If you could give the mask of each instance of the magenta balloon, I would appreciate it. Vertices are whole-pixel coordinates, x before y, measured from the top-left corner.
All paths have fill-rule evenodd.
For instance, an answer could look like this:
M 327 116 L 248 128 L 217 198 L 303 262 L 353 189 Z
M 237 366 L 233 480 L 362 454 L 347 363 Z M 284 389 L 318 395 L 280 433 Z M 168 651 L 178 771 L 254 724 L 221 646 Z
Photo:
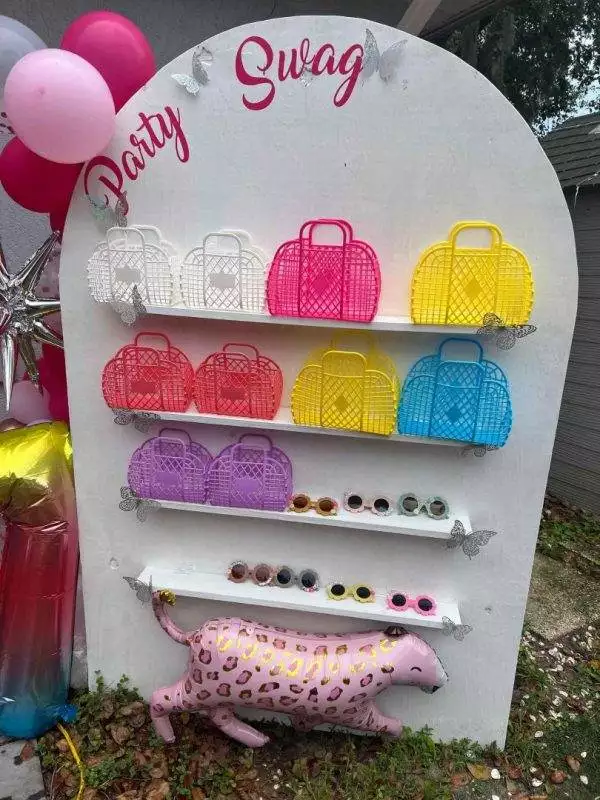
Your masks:
M 59 164 L 40 157 L 28 149 L 18 138 L 16 136 L 8 142 L 0 153 L 0 182 L 8 195 L 17 203 L 30 211 L 48 213 L 67 206 L 82 166 L 81 164 Z
M 84 58 L 100 72 L 111 90 L 116 109 L 119 110 L 156 72 L 154 56 L 151 46 L 143 34 L 135 24 L 124 16 L 110 11 L 94 11 L 85 14 L 75 20 L 65 31 L 60 47 Z
M 110 91 L 104 79 L 94 67 L 78 55 L 58 49 L 45 49 L 26 54 L 13 68 L 6 79 L 4 94 L 5 110 L 16 134 L 30 150 L 42 157 L 60 163 L 73 164 L 86 161 L 103 151 L 113 135 L 115 126 L 115 109 Z

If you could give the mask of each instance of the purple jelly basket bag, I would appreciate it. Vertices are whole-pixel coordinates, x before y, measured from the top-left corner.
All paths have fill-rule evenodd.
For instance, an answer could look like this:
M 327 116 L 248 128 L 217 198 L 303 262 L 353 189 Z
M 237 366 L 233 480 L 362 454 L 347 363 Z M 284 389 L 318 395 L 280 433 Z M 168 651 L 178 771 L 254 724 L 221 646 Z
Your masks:
M 177 429 L 163 428 L 158 436 L 148 440 L 135 451 L 131 458 L 128 473 L 129 486 L 142 498 L 179 501 L 193 503 L 204 503 L 206 499 L 206 481 L 208 469 L 213 457 L 206 448 L 192 440 L 187 432 Z
M 261 435 L 247 434 L 242 436 L 236 444 L 228 446 L 215 457 L 208 470 L 207 489 L 207 502 L 212 505 L 248 508 L 276 511 L 285 511 L 292 492 L 292 469 L 291 462 L 282 450 L 274 446 L 269 437 Z

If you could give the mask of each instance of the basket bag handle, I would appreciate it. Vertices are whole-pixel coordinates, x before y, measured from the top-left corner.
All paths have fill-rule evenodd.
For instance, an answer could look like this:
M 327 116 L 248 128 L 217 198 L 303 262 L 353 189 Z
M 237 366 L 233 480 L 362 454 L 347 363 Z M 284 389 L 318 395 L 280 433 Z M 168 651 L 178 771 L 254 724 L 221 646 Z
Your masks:
M 236 448 L 242 448 L 264 449 L 266 454 L 273 449 L 273 444 L 271 439 L 267 435 L 259 434 L 244 434 L 239 439 L 236 445 Z M 255 440 L 255 444 L 253 445 L 247 443 L 247 440 Z
M 167 442 L 170 444 L 175 444 L 181 447 L 181 457 L 184 458 L 187 454 L 192 441 L 190 435 L 186 432 L 179 429 L 166 427 L 159 430 L 157 443 L 159 451 L 163 450 L 161 446 Z
M 161 240 L 159 230 L 155 226 L 147 225 L 136 225 L 135 228 L 139 231 L 143 238 L 145 244 L 149 244 L 161 247 Z
M 460 249 L 457 243 L 457 239 L 459 234 L 467 230 L 484 230 L 489 232 L 491 237 L 491 242 L 489 248 L 463 248 L 466 249 L 474 249 L 485 250 L 489 249 L 491 251 L 499 250 L 502 245 L 502 233 L 498 226 L 484 221 L 468 221 L 458 223 L 451 229 L 450 236 L 450 242 L 453 254 L 456 249 Z
M 222 350 L 223 353 L 233 353 L 249 360 L 259 361 L 260 355 L 258 349 L 254 346 L 249 344 L 234 342 L 229 342 L 223 345 Z M 244 351 L 245 350 L 251 351 L 251 356 L 247 355 Z
M 192 443 L 191 435 L 185 431 L 177 428 L 163 427 L 159 431 L 157 436 L 181 442 L 187 446 Z
M 473 345 L 477 351 L 477 357 L 473 360 L 480 363 L 484 360 L 484 356 L 483 349 L 480 343 L 471 339 L 462 339 L 455 337 L 450 337 L 441 342 L 438 349 L 438 354 L 440 361 L 462 361 L 464 364 L 464 359 L 444 359 L 444 349 L 450 342 L 457 342 L 463 345 Z
M 139 229 L 132 227 L 113 227 L 107 230 L 106 236 L 109 247 L 109 252 L 111 249 L 128 250 L 143 250 L 145 243 L 144 237 Z M 117 245 L 123 243 L 124 247 L 122 246 L 117 248 Z
M 230 255 L 236 257 L 241 264 L 242 248 L 242 241 L 234 232 L 222 232 L 216 232 L 207 234 L 203 239 L 202 248 L 204 255 L 208 251 L 210 254 L 210 244 L 215 241 L 215 245 L 218 249 L 219 254 Z M 224 240 L 229 247 L 231 251 L 227 250 L 223 253 L 223 249 L 218 244 L 219 240 Z
M 348 352 L 357 352 L 361 355 L 365 354 L 357 351 L 356 347 L 350 347 L 350 340 L 355 342 L 357 338 L 366 342 L 365 352 L 370 353 L 376 349 L 376 340 L 373 334 L 369 331 L 359 331 L 352 330 L 337 334 L 333 337 L 327 350 L 339 350 L 346 351 L 345 344 L 349 348 Z
M 332 219 L 324 218 L 322 219 L 316 219 L 305 222 L 300 229 L 300 237 L 301 241 L 308 241 L 309 246 L 313 244 L 313 235 L 316 228 L 321 227 L 328 227 L 336 229 L 342 233 L 342 247 L 345 248 L 348 243 L 353 237 L 353 229 L 347 221 L 340 219 Z
M 164 349 L 168 354 L 172 348 L 171 342 L 167 336 L 161 333 L 144 331 L 137 334 L 134 340 L 133 346 L 151 346 L 147 344 L 145 345 L 140 344 L 140 340 L 143 336 L 146 339 L 160 340 L 162 348 L 155 347 L 151 349 Z

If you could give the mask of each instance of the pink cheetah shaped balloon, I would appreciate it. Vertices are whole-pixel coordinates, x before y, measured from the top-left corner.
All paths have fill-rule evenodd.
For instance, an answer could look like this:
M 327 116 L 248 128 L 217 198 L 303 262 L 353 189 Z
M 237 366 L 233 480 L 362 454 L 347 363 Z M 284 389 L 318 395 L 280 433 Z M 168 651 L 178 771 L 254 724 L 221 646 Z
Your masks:
M 174 595 L 163 590 L 153 594 L 153 607 L 156 618 L 172 639 L 189 647 L 188 667 L 183 677 L 173 685 L 156 690 L 151 697 L 151 715 L 157 734 L 169 743 L 175 740 L 169 717 L 171 711 L 203 711 L 220 730 L 249 747 L 263 746 L 269 738 L 234 716 L 234 706 L 240 706 L 287 713 L 297 729 L 307 731 L 319 724 L 332 723 L 364 731 L 399 735 L 402 729 L 401 721 L 383 715 L 375 705 L 375 696 L 392 684 L 413 684 L 431 692 L 447 682 L 448 677 L 434 650 L 421 637 L 395 626 L 383 631 L 343 634 L 306 634 L 236 618 L 220 618 L 207 621 L 197 630 L 185 632 L 176 626 L 166 612 L 165 603 L 174 604 Z

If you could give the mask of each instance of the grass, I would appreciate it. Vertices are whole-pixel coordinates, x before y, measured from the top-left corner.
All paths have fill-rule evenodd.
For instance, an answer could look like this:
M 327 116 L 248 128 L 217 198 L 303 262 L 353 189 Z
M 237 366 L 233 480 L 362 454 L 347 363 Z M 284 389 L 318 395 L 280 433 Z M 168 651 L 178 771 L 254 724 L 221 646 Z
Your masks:
M 538 549 L 545 555 L 572 563 L 583 572 L 600 578 L 600 517 L 577 508 L 566 505 L 547 495 L 544 505 L 538 540 Z
M 405 730 L 401 739 L 393 740 L 320 732 L 301 734 L 277 723 L 260 725 L 272 738 L 270 745 L 256 752 L 237 745 L 200 718 L 186 712 L 172 715 L 177 743 L 166 746 L 153 732 L 147 706 L 125 676 L 110 688 L 98 674 L 95 691 L 78 694 L 74 699 L 80 713 L 70 732 L 85 764 L 87 788 L 84 800 L 364 800 L 505 800 L 510 796 L 519 800 L 600 800 L 600 631 L 591 626 L 552 644 L 526 630 L 522 633 L 505 751 L 499 751 L 493 744 L 485 749 L 467 740 L 436 743 L 428 730 Z M 547 501 L 540 531 L 539 549 L 555 558 L 570 548 L 600 553 L 600 523 L 597 518 Z M 38 747 L 50 800 L 69 800 L 77 794 L 78 773 L 60 733 L 54 729 L 39 740 Z
M 593 628 L 552 646 L 525 630 L 520 648 L 506 750 L 500 752 L 494 745 L 484 748 L 467 740 L 436 743 L 428 730 L 406 731 L 400 739 L 392 740 L 319 732 L 303 735 L 277 724 L 260 725 L 273 737 L 270 746 L 255 752 L 230 741 L 198 717 L 185 713 L 172 716 L 177 738 L 175 745 L 166 745 L 154 735 L 145 704 L 124 676 L 115 687 L 107 687 L 99 675 L 95 691 L 76 696 L 79 713 L 71 731 L 86 766 L 87 800 L 114 798 L 129 800 L 316 800 L 452 800 L 506 798 L 509 785 L 522 799 L 553 794 L 555 799 L 592 800 L 600 795 L 600 633 Z M 52 800 L 66 800 L 76 795 L 77 773 L 58 731 L 52 731 L 40 740 L 39 750 Z M 553 785 L 550 778 L 554 770 L 563 770 L 568 777 L 563 785 Z M 581 763 L 580 773 L 573 772 L 564 759 L 576 756 Z M 491 779 L 490 769 L 499 769 L 500 780 Z M 474 780 L 472 771 L 487 780 Z

